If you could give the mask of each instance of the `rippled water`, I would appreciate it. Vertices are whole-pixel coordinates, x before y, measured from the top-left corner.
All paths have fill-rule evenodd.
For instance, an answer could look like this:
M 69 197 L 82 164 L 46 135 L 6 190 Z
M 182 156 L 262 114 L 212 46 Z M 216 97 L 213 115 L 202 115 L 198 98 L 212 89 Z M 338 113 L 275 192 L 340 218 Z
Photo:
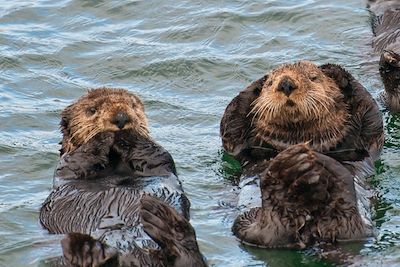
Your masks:
M 225 107 L 234 96 L 248 84 L 279 64 L 307 58 L 321 64 L 331 62 L 343 65 L 375 95 L 382 89 L 377 70 L 377 61 L 370 49 L 370 16 L 361 0 L 222 1 L 218 0 L 188 1 L 91 1 L 74 0 L 54 1 L 0 1 L 0 241 L 0 266 L 46 266 L 46 259 L 61 254 L 58 238 L 47 234 L 38 223 L 38 210 L 51 189 L 53 169 L 57 161 L 60 136 L 58 125 L 60 111 L 89 88 L 102 86 L 123 87 L 137 93 L 145 101 L 152 134 L 174 157 L 182 181 L 192 204 L 192 223 L 196 230 L 201 249 L 211 266 L 327 266 L 331 265 L 306 252 L 252 249 L 241 246 L 232 235 L 230 230 L 236 211 L 230 204 L 233 187 L 229 180 L 233 169 L 222 159 L 219 123 Z M 375 266 L 400 265 L 400 180 L 400 117 L 384 113 L 387 140 L 381 161 L 377 163 L 379 173 L 371 181 L 380 194 L 375 219 L 379 232 L 377 238 L 362 246 L 358 262 Z

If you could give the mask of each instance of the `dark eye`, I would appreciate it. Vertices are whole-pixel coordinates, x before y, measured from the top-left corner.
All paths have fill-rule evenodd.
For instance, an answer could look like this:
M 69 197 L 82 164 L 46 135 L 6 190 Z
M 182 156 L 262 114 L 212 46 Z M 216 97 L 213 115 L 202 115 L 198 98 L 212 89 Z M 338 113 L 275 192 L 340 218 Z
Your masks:
M 308 78 L 312 81 L 316 81 L 318 78 L 318 76 L 316 75 L 312 75 Z
M 86 111 L 87 115 L 90 116 L 94 115 L 96 112 L 97 111 L 96 108 L 92 107 L 90 109 L 89 107 Z

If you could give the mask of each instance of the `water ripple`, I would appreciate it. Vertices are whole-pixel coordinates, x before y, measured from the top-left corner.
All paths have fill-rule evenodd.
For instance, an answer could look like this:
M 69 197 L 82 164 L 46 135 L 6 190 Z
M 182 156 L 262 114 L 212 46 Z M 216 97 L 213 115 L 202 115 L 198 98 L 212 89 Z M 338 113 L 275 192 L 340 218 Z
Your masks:
M 383 88 L 377 70 L 377 59 L 370 46 L 370 15 L 361 1 L 351 0 L 325 1 L 321 0 L 279 1 L 224 1 L 220 0 L 188 1 L 135 1 L 131 0 L 113 1 L 72 0 L 50 1 L 0 1 L 0 171 L 0 266 L 47 266 L 44 259 L 61 254 L 58 242 L 43 242 L 51 237 L 37 223 L 39 207 L 51 188 L 51 178 L 58 155 L 60 135 L 58 123 L 60 111 L 89 88 L 104 86 L 123 87 L 138 94 L 144 100 L 152 134 L 173 156 L 185 189 L 192 203 L 192 223 L 196 229 L 201 249 L 212 266 L 311 266 L 327 266 L 302 252 L 253 250 L 240 246 L 231 233 L 230 227 L 235 216 L 235 188 L 227 178 L 231 175 L 220 153 L 219 121 L 227 104 L 241 90 L 279 64 L 306 59 L 322 64 L 330 62 L 342 64 L 375 95 Z M 383 257 L 389 264 L 396 259 L 400 237 L 398 226 L 400 210 L 397 200 L 400 190 L 397 178 L 400 174 L 399 163 L 399 126 L 397 117 L 384 113 L 387 138 L 381 161 L 387 171 L 376 176 L 374 184 L 382 195 L 377 220 L 381 234 L 375 242 L 368 243 L 362 252 L 364 264 L 375 257 Z

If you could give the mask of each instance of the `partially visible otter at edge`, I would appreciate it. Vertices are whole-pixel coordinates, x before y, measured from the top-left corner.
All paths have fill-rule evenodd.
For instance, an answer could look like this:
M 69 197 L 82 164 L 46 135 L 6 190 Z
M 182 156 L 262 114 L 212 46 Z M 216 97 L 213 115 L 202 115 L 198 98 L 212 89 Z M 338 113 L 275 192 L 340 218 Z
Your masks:
M 55 171 L 52 191 L 40 210 L 40 223 L 52 234 L 67 234 L 61 242 L 64 256 L 56 265 L 62 266 L 206 266 L 198 247 L 194 230 L 188 221 L 190 204 L 184 193 L 180 182 L 177 177 L 174 162 L 170 154 L 150 138 L 143 103 L 138 97 L 123 89 L 110 89 L 103 88 L 92 90 L 62 112 L 61 128 L 63 136 L 60 160 Z
M 374 15 L 372 25 L 374 36 L 372 43 L 372 45 L 376 53 L 380 54 L 379 71 L 385 88 L 385 92 L 382 96 L 383 100 L 390 111 L 396 112 L 400 112 L 400 0 L 370 0 L 366 2 L 368 7 Z
M 237 217 L 232 228 L 234 234 L 244 243 L 256 246 L 272 248 L 305 248 L 316 243 L 332 243 L 343 240 L 361 240 L 374 234 L 370 211 L 370 199 L 371 193 L 365 179 L 374 173 L 374 162 L 379 156 L 383 143 L 383 123 L 377 104 L 365 88 L 340 66 L 331 64 L 319 66 L 307 61 L 302 61 L 297 63 L 280 66 L 250 85 L 236 96 L 227 107 L 221 122 L 221 136 L 225 151 L 240 161 L 243 171 L 239 185 L 241 189 L 238 204 L 243 213 Z

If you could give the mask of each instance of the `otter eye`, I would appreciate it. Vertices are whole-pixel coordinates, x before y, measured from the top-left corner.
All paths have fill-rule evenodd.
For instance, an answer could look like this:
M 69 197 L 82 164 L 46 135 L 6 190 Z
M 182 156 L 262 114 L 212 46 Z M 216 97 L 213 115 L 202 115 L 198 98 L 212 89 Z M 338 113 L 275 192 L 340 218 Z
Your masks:
M 308 78 L 312 81 L 316 81 L 318 78 L 318 76 L 316 75 L 312 75 Z
M 95 109 L 97 108 L 92 107 L 90 108 L 88 108 L 87 111 L 86 111 L 89 116 L 91 116 L 95 114 L 97 110 Z

